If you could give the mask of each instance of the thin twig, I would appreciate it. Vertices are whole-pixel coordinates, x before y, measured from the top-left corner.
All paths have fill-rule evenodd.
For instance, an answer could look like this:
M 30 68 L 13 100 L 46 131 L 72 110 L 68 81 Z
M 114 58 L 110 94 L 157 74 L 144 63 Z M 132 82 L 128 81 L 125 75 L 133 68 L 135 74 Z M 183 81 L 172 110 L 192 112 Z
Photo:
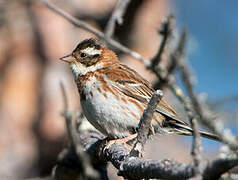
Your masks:
M 213 118 L 206 116 L 203 109 L 202 110 L 202 106 L 199 101 L 195 93 L 194 88 L 193 82 L 191 77 L 192 77 L 190 70 L 188 66 L 184 61 L 184 58 L 179 58 L 178 61 L 178 66 L 181 73 L 183 79 L 184 85 L 189 96 L 194 109 L 196 114 L 198 115 L 200 121 L 206 126 L 215 132 L 221 139 L 224 143 L 229 145 L 232 149 L 237 149 L 238 147 L 238 142 L 235 136 L 234 136 L 229 132 L 225 131 L 222 124 L 217 122 L 215 124 Z M 183 32 L 184 36 L 186 36 L 186 32 L 184 30 Z
M 122 25 L 123 21 L 123 15 L 125 14 L 127 7 L 129 4 L 131 0 L 118 0 L 116 4 L 115 8 L 107 24 L 105 29 L 105 33 L 104 33 L 107 38 L 111 38 L 114 33 L 116 25 L 117 22 L 120 25 Z
M 136 52 L 129 49 L 118 42 L 110 38 L 107 38 L 103 32 L 97 30 L 88 24 L 80 20 L 75 18 L 69 14 L 59 8 L 53 4 L 46 0 L 41 0 L 47 7 L 55 12 L 61 16 L 66 19 L 70 22 L 77 27 L 79 27 L 88 31 L 92 33 L 98 37 L 104 40 L 110 45 L 124 53 L 125 53 L 139 60 L 145 64 L 146 66 L 150 66 L 150 62 L 149 60 L 144 58 L 139 54 Z
M 172 34 L 173 24 L 173 16 L 171 15 L 170 14 L 162 24 L 162 26 L 159 32 L 162 36 L 162 41 L 156 54 L 151 60 L 152 61 L 151 63 L 151 67 L 154 67 L 158 65 L 162 59 L 162 55 L 164 51 L 166 45 L 169 39 Z
M 191 126 L 193 129 L 193 138 L 192 153 L 195 166 L 197 169 L 198 176 L 199 175 L 201 175 L 202 171 L 202 165 L 201 146 L 201 140 L 199 131 L 199 127 L 197 121 L 194 117 L 194 113 L 192 113 L 190 109 L 187 107 L 186 109 L 188 113 L 188 117 L 190 121 Z M 178 44 L 177 53 L 174 54 L 173 59 L 178 58 L 176 60 L 179 68 L 181 68 L 180 64 L 181 65 L 182 63 L 185 67 L 185 46 L 187 34 L 185 29 L 184 29 L 181 34 L 180 40 Z M 192 79 L 188 80 L 192 83 Z M 189 77 L 185 77 L 187 78 L 191 78 L 191 76 Z M 183 78 L 184 80 L 184 75 Z M 177 57 L 176 55 L 177 54 Z
M 191 126 L 193 130 L 193 141 L 191 154 L 192 154 L 194 165 L 197 171 L 198 172 L 196 172 L 198 176 L 201 176 L 203 169 L 203 165 L 202 167 L 203 163 L 202 165 L 203 159 L 201 153 L 201 140 L 200 136 L 198 123 L 196 119 L 194 118 L 191 119 L 191 117 L 189 118 L 190 120 Z
M 163 93 L 161 90 L 157 90 L 153 95 L 150 100 L 145 110 L 144 111 L 139 123 L 138 127 L 138 131 L 137 140 L 133 148 L 130 153 L 131 155 L 135 156 L 139 156 L 140 152 L 141 153 L 148 138 L 150 132 L 151 130 L 153 134 L 154 132 L 152 125 L 152 118 L 155 110 L 160 100 L 162 99 Z
M 192 153 L 194 160 L 195 167 L 197 168 L 197 172 L 199 175 L 202 170 L 202 164 L 201 166 L 202 159 L 200 151 L 201 149 L 201 143 L 199 130 L 198 125 L 195 118 L 194 117 L 194 113 L 192 108 L 186 97 L 183 94 L 181 89 L 177 86 L 173 80 L 173 76 L 171 73 L 173 72 L 174 68 L 178 66 L 178 62 L 184 59 L 185 53 L 184 51 L 185 47 L 186 37 L 186 33 L 184 30 L 178 42 L 178 43 L 177 47 L 174 52 L 172 52 L 170 56 L 171 68 L 168 69 L 168 72 L 161 72 L 158 66 L 154 66 L 153 70 L 162 82 L 166 83 L 168 86 L 179 100 L 183 103 L 189 119 L 192 127 L 193 129 L 193 140 Z
M 66 91 L 62 82 L 61 80 L 60 82 L 60 86 L 63 98 L 64 110 L 68 110 L 69 106 L 68 108 L 68 102 L 67 98 Z

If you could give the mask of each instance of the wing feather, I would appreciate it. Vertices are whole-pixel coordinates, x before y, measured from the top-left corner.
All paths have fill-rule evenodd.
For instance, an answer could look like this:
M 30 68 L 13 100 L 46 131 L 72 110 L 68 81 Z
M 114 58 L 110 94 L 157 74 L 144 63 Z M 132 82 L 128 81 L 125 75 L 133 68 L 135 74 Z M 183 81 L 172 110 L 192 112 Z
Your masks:
M 149 101 L 154 92 L 155 91 L 151 88 L 151 84 L 137 73 L 137 72 L 130 68 L 125 65 L 119 64 L 114 64 L 114 68 L 109 68 L 108 71 L 105 71 L 105 75 L 114 83 L 112 85 L 121 92 L 127 96 L 131 97 L 141 102 L 146 105 Z M 156 111 L 167 117 L 166 119 L 171 121 L 171 123 L 174 122 L 181 124 L 187 125 L 188 124 L 178 119 L 178 117 L 175 111 L 166 103 L 162 100 L 161 100 L 158 105 Z

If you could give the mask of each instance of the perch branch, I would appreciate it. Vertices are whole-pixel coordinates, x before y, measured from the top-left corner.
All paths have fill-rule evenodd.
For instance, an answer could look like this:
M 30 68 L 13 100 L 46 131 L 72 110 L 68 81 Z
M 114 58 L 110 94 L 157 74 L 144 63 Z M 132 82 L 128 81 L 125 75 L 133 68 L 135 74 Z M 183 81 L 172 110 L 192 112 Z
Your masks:
M 105 162 L 105 160 L 110 161 L 119 171 L 119 175 L 131 179 L 155 178 L 162 179 L 187 179 L 196 176 L 196 169 L 193 164 L 180 163 L 172 160 L 166 160 L 158 161 L 136 157 L 131 156 L 130 152 L 127 148 L 120 144 L 114 143 L 109 148 L 105 148 L 105 142 L 102 135 L 95 131 L 82 131 L 79 135 L 79 142 L 82 142 L 84 149 L 88 152 L 91 157 L 94 157 L 95 161 L 101 161 Z M 238 164 L 237 158 L 232 159 L 219 159 L 210 161 L 203 171 L 203 177 L 207 177 L 208 180 L 210 176 L 211 177 L 217 177 L 222 175 L 222 173 L 226 172 Z
M 163 93 L 161 90 L 157 90 L 153 95 L 150 100 L 145 110 L 144 111 L 139 123 L 138 128 L 138 133 L 136 142 L 133 148 L 130 153 L 131 155 L 135 156 L 139 156 L 139 154 L 143 151 L 144 147 L 144 145 L 146 142 L 148 138 L 150 131 L 152 131 L 152 135 L 154 133 L 153 130 L 154 132 L 152 125 L 152 118 L 155 110 L 160 100 L 162 99 Z
M 203 180 L 218 179 L 222 176 L 221 175 L 228 171 L 234 167 L 238 165 L 238 160 L 236 156 L 236 158 L 229 159 L 231 158 L 224 158 L 226 159 L 220 158 L 215 160 L 209 163 L 208 164 L 206 168 L 203 173 Z

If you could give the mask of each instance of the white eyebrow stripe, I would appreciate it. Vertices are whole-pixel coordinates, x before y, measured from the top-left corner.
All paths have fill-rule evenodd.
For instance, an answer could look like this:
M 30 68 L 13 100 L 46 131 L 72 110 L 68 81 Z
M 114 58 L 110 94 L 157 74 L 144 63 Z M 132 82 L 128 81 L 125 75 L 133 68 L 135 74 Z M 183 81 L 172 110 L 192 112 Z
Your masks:
M 101 50 L 96 49 L 92 47 L 87 47 L 87 48 L 82 50 L 81 52 L 85 53 L 91 56 L 98 55 L 102 54 L 101 53 Z

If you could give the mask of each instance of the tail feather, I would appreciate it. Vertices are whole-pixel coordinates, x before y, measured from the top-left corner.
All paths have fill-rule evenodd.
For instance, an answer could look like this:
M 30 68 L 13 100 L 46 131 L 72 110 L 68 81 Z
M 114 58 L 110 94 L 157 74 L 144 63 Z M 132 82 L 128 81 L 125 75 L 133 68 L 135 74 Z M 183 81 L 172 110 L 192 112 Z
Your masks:
M 220 142 L 221 141 L 220 137 L 219 137 L 216 135 L 208 132 L 200 131 L 199 131 L 202 137 L 203 137 L 213 140 Z
M 182 135 L 192 136 L 193 134 L 193 129 L 190 127 L 182 124 L 174 123 L 173 122 L 172 127 L 176 129 L 176 133 Z M 213 140 L 220 142 L 221 140 L 217 135 L 207 132 L 203 131 L 199 131 L 200 135 L 203 137 Z

